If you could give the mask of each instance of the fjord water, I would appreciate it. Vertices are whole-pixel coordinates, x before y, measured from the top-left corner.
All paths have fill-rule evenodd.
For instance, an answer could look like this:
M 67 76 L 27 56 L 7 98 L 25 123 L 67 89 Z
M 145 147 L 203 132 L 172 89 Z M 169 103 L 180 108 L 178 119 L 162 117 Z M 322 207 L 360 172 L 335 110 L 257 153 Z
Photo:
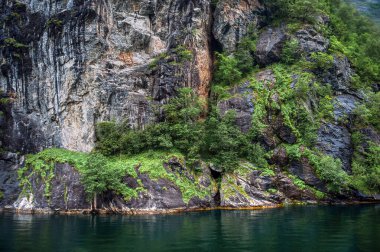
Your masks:
M 195 212 L 167 215 L 124 216 L 119 215 L 105 216 L 97 216 L 27 215 L 4 213 L 0 214 L 0 251 L 7 251 L 154 251 L 304 251 L 380 251 L 380 205 L 355 205 L 353 206 L 305 206 L 258 210 L 216 211 Z

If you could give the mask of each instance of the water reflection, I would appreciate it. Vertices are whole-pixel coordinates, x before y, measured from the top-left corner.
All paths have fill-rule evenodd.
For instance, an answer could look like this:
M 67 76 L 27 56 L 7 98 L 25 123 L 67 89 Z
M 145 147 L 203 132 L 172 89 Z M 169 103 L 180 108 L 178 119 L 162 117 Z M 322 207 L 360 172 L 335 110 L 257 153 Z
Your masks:
M 0 251 L 176 251 L 193 250 L 208 251 L 228 251 L 232 249 L 242 251 L 376 251 L 380 245 L 378 237 L 380 230 L 379 213 L 380 209 L 378 205 L 369 205 L 365 206 L 349 206 L 319 207 L 315 206 L 247 211 L 222 211 L 200 212 L 166 215 L 124 216 L 117 215 L 109 216 L 65 216 L 0 214 Z

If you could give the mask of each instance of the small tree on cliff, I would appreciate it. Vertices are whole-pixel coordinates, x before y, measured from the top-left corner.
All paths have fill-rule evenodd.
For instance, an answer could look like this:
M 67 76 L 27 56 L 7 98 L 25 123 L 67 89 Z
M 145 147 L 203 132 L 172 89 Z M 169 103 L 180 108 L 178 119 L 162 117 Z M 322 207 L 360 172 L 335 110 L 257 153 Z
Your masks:
M 82 182 L 85 188 L 85 190 L 92 202 L 92 209 L 97 209 L 96 203 L 98 194 L 103 192 L 107 189 L 108 185 L 112 184 L 112 181 L 115 176 L 112 174 L 112 170 L 107 168 L 107 160 L 103 155 L 98 153 L 94 153 L 89 156 L 86 163 L 86 168 L 82 174 Z
M 228 56 L 224 54 L 218 53 L 216 53 L 216 69 L 214 73 L 214 81 L 219 84 L 224 85 L 232 85 L 242 77 L 242 73 L 239 71 L 238 62 L 232 55 Z

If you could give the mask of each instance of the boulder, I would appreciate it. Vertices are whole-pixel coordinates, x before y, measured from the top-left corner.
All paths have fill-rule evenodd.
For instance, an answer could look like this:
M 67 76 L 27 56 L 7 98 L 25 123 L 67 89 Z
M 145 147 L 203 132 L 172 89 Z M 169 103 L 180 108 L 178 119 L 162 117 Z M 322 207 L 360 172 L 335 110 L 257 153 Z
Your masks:
M 295 33 L 295 36 L 299 43 L 300 49 L 301 51 L 307 53 L 305 54 L 310 54 L 314 52 L 326 52 L 328 48 L 330 42 L 326 39 L 320 34 L 310 27 L 308 27 L 303 29 L 299 30 Z
M 274 63 L 280 60 L 283 46 L 287 38 L 284 27 L 268 27 L 261 33 L 258 39 L 256 46 L 256 60 L 259 65 L 264 66 Z
M 228 111 L 233 109 L 236 113 L 236 124 L 241 130 L 241 131 L 246 133 L 250 130 L 252 122 L 252 117 L 254 110 L 254 105 L 252 99 L 252 90 L 249 86 L 249 81 L 237 88 L 233 88 L 229 91 L 232 97 L 226 100 L 223 100 L 218 103 L 218 107 L 222 116 Z
M 236 48 L 241 38 L 245 36 L 249 29 L 256 29 L 260 27 L 265 19 L 265 9 L 260 0 L 219 0 L 217 3 L 214 13 L 214 20 L 212 30 L 213 35 L 217 42 L 222 48 L 224 51 L 233 52 Z
M 351 67 L 351 65 L 347 57 L 343 56 L 335 56 L 334 58 L 333 65 L 327 72 L 321 73 L 316 73 L 321 76 L 322 76 L 323 81 L 330 84 L 335 92 L 340 93 L 351 93 L 350 88 L 351 77 L 352 77 L 354 73 Z

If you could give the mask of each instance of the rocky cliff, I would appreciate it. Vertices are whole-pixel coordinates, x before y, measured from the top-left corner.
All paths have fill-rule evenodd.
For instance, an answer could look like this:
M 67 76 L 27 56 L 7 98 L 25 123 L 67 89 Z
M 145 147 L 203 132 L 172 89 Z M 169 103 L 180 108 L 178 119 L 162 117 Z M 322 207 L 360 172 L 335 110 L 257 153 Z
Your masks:
M 136 128 L 141 128 L 153 119 L 150 107 L 151 102 L 164 103 L 179 87 L 188 86 L 197 90 L 200 95 L 207 95 L 211 76 L 211 52 L 210 48 L 212 15 L 210 3 L 206 1 L 75 1 L 0 1 L 2 22 L 1 39 L 3 45 L 1 52 L 1 88 L 12 97 L 12 106 L 4 122 L 5 130 L 4 140 L 10 149 L 23 152 L 31 152 L 54 146 L 81 151 L 90 151 L 94 145 L 94 126 L 96 122 L 107 120 L 126 120 Z M 181 59 L 179 52 L 187 49 L 190 57 Z
M 8 101 L 1 104 L 1 145 L 5 150 L 0 159 L 0 206 L 11 205 L 18 209 L 86 209 L 91 208 L 74 163 L 64 161 L 55 162 L 48 187 L 44 176 L 28 173 L 29 187 L 18 187 L 17 170 L 25 166 L 24 154 L 35 153 L 47 148 L 56 147 L 82 152 L 90 152 L 95 146 L 95 127 L 98 122 L 107 121 L 125 122 L 135 129 L 144 129 L 147 125 L 162 120 L 164 115 L 160 109 L 183 87 L 190 87 L 201 97 L 209 99 L 215 64 L 215 52 L 235 53 L 249 34 L 255 33 L 254 48 L 251 65 L 255 64 L 257 68 L 250 79 L 240 81 L 232 88 L 227 88 L 228 98 L 218 100 L 216 105 L 222 114 L 234 109 L 236 116 L 236 124 L 243 133 L 254 129 L 255 114 L 260 104 L 258 96 L 269 93 L 268 103 L 281 104 L 281 95 L 276 88 L 282 81 L 272 65 L 284 61 L 284 52 L 291 41 L 297 41 L 297 53 L 313 64 L 315 55 L 330 53 L 333 46 L 329 35 L 318 27 L 328 26 L 328 16 L 315 16 L 316 24 L 293 25 L 285 21 L 278 23 L 273 16 L 274 11 L 266 1 L 252 0 L 130 0 L 0 0 L 0 82 L 1 96 Z M 287 145 L 297 145 L 302 137 L 280 112 L 273 107 L 263 121 L 268 127 L 255 139 L 272 155 L 268 160 L 274 169 L 264 170 L 243 162 L 236 171 L 224 173 L 208 164 L 202 165 L 197 174 L 183 163 L 169 159 L 161 162 L 165 175 L 155 177 L 149 171 L 141 172 L 138 162 L 133 164 L 134 171 L 125 174 L 123 182 L 137 192 L 133 198 L 126 199 L 111 190 L 101 194 L 96 203 L 100 208 L 118 211 L 207 208 L 218 206 L 229 207 L 271 206 L 286 202 L 365 198 L 355 190 L 331 195 L 308 158 L 293 159 L 287 149 Z M 319 66 L 306 70 L 316 77 L 308 83 L 310 90 L 315 82 L 331 86 L 332 119 L 318 125 L 315 149 L 341 161 L 343 170 L 350 175 L 352 171 L 352 161 L 355 150 L 352 134 L 359 130 L 352 123 L 355 110 L 368 98 L 351 84 L 357 73 L 345 54 L 332 54 L 331 59 L 323 68 Z M 380 135 L 374 127 L 368 125 L 359 129 L 365 139 L 360 143 L 368 149 L 368 139 L 380 145 Z M 311 90 L 301 104 L 312 115 L 319 102 Z M 304 75 L 304 72 L 291 75 L 289 90 L 296 90 Z M 255 83 L 265 83 L 259 89 Z

